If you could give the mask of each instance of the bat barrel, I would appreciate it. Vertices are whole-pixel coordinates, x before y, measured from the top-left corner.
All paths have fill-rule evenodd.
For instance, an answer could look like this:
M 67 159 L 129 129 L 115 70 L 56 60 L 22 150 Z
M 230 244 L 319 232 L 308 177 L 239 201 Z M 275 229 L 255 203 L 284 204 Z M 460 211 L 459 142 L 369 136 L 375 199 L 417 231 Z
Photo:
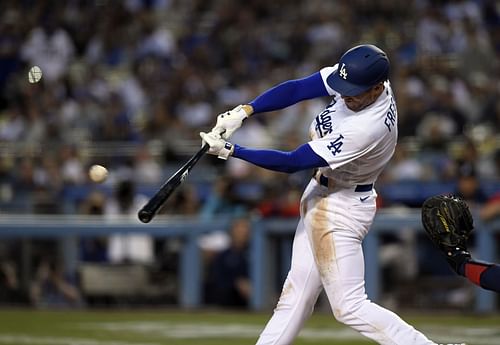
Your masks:
M 153 219 L 155 215 L 178 186 L 183 183 L 192 167 L 196 164 L 203 154 L 209 150 L 209 145 L 207 143 L 194 155 L 171 177 L 160 188 L 156 193 L 138 213 L 139 220 L 144 223 L 149 223 Z
M 139 220 L 143 223 L 149 223 L 152 219 L 154 215 L 154 213 L 143 209 L 141 209 L 138 214 L 138 216 Z

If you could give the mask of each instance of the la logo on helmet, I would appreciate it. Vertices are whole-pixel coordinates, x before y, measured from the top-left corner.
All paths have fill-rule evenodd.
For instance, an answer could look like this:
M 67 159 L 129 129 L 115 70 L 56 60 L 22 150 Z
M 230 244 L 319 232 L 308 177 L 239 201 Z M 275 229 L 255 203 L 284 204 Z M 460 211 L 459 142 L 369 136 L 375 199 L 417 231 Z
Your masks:
M 342 65 L 340 69 L 339 75 L 345 80 L 347 79 L 347 72 L 345 68 L 345 63 L 342 63 Z

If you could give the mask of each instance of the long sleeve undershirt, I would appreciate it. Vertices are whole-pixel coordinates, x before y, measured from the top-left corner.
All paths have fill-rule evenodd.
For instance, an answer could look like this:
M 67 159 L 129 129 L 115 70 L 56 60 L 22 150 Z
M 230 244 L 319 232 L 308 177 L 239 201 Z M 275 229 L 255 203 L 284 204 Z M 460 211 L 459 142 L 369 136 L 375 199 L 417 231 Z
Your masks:
M 259 113 L 282 109 L 301 101 L 319 97 L 328 96 L 328 92 L 323 82 L 320 72 L 316 72 L 310 76 L 300 79 L 286 81 L 266 91 L 249 103 L 253 107 L 254 113 Z
M 496 264 L 473 260 L 469 260 L 462 265 L 460 269 L 459 274 L 463 275 L 470 281 L 475 284 L 484 288 L 485 289 L 500 292 L 500 265 Z
M 250 149 L 236 145 L 234 145 L 233 157 L 239 158 L 261 167 L 271 170 L 288 173 L 292 173 L 302 170 L 326 166 L 329 164 L 321 157 L 314 152 L 308 144 L 304 144 L 295 150 L 290 152 L 274 150 L 254 149 Z M 316 72 L 310 76 L 300 79 L 286 81 L 266 91 L 249 103 L 253 107 L 254 113 L 266 112 L 285 108 L 301 101 L 319 97 L 328 96 L 328 92 L 323 82 L 320 72 Z
M 302 170 L 320 167 L 328 166 L 328 163 L 321 157 L 314 152 L 307 142 L 296 149 L 296 150 L 289 152 L 265 149 L 250 149 L 238 145 L 234 145 L 234 151 L 232 156 L 246 161 L 258 166 L 271 170 L 287 173 L 293 173 Z

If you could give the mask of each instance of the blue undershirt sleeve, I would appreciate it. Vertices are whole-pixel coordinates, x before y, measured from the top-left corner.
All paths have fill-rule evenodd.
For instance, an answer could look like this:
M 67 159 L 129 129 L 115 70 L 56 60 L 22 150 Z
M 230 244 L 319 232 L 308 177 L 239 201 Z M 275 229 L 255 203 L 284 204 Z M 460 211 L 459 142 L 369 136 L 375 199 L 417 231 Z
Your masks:
M 500 292 L 500 266 L 498 265 L 492 265 L 483 272 L 480 276 L 480 286 L 481 286 L 486 289 L 498 292 Z
M 288 173 L 293 173 L 302 170 L 328 166 L 328 163 L 321 157 L 314 152 L 307 142 L 296 149 L 296 150 L 289 152 L 265 149 L 250 149 L 238 145 L 234 145 L 233 157 L 241 159 L 263 168 L 270 170 Z
M 258 113 L 271 111 L 285 108 L 300 101 L 329 95 L 327 90 L 323 82 L 320 72 L 316 72 L 310 76 L 300 79 L 286 81 L 266 91 L 249 103 L 253 107 L 254 113 Z

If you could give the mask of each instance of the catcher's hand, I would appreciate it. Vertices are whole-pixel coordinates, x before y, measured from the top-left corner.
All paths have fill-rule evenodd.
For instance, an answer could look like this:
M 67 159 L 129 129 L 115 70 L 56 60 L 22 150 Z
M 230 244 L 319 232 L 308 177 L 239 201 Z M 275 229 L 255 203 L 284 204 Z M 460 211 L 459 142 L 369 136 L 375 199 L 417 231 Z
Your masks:
M 247 104 L 248 105 L 240 105 L 231 110 L 218 115 L 216 125 L 211 131 L 217 133 L 221 135 L 223 139 L 229 139 L 234 132 L 239 128 L 240 128 L 244 120 L 254 112 L 252 106 Z
M 440 195 L 428 198 L 423 204 L 421 213 L 423 226 L 433 243 L 441 249 L 447 257 L 449 263 L 456 271 L 462 259 L 470 256 L 467 250 L 467 241 L 473 229 L 473 219 L 468 206 L 465 201 L 455 196 L 449 195 Z

